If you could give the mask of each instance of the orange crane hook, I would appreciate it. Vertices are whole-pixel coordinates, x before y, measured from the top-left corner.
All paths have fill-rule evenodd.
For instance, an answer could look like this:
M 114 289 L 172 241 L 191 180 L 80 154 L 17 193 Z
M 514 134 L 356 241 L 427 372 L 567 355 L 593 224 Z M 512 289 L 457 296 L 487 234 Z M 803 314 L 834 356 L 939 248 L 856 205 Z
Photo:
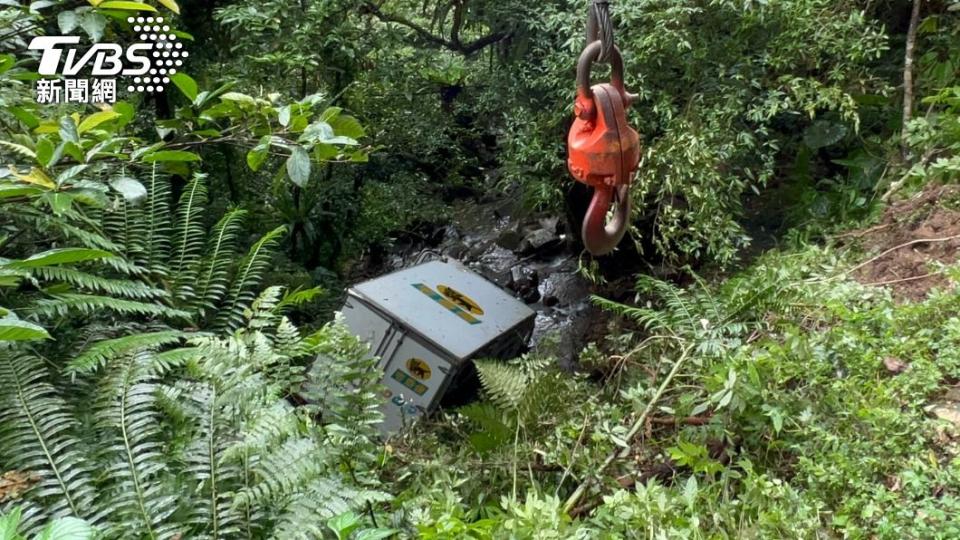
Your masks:
M 581 233 L 585 248 L 592 254 L 598 256 L 610 253 L 621 241 L 629 224 L 630 214 L 630 201 L 629 186 L 640 159 L 639 134 L 627 124 L 626 110 L 637 97 L 625 90 L 623 79 L 623 63 L 619 48 L 598 38 L 599 27 L 610 22 L 605 18 L 597 23 L 596 4 L 591 9 L 588 24 L 588 43 L 580 55 L 577 66 L 577 92 L 574 108 L 575 120 L 568 134 L 568 169 L 575 179 L 594 188 L 594 194 L 584 219 Z M 611 67 L 611 78 L 609 83 L 590 85 L 590 71 L 593 63 L 604 55 L 608 56 Z M 617 205 L 612 219 L 607 222 L 607 215 L 613 203 Z M 604 37 L 612 36 L 612 32 L 606 31 Z

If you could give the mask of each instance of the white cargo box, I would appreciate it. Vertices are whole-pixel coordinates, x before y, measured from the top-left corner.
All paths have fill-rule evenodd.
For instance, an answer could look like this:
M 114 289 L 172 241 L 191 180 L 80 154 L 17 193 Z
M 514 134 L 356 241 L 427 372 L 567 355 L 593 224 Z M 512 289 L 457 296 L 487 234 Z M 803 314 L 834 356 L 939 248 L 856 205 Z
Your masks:
M 512 357 L 522 352 L 532 331 L 535 314 L 530 308 L 498 287 L 456 262 L 433 261 L 405 269 L 359 284 L 349 290 L 342 311 L 347 326 L 360 338 L 370 344 L 372 354 L 378 358 L 378 367 L 383 370 L 384 397 L 382 433 L 392 433 L 437 406 L 452 380 L 472 358 Z

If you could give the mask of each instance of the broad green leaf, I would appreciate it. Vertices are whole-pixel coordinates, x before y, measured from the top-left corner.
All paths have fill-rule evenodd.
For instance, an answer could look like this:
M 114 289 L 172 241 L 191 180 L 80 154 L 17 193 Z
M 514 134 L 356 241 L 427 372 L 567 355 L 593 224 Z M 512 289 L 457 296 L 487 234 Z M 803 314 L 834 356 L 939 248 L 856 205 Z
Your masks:
M 232 101 L 248 104 L 255 105 L 255 99 L 248 95 L 236 92 L 226 92 L 220 96 L 221 100 Z
M 20 269 L 25 268 L 34 268 L 62 264 L 68 264 L 112 257 L 111 253 L 103 250 L 88 248 L 56 248 L 35 254 L 26 259 L 10 261 L 4 265 L 8 267 Z
M 260 149 L 258 147 L 249 151 L 246 156 L 246 160 L 249 167 L 254 172 L 258 171 L 267 158 L 268 153 L 267 149 Z
M 129 177 L 122 177 L 114 179 L 110 182 L 110 186 L 122 195 L 126 201 L 134 203 L 142 199 L 147 195 L 147 191 L 143 184 L 137 180 Z
M 117 130 L 121 129 L 133 119 L 135 114 L 135 109 L 130 103 L 119 101 L 112 105 L 114 111 L 121 115 L 117 121 Z
M 37 540 L 90 540 L 94 538 L 96 531 L 93 527 L 84 520 L 73 517 L 62 517 L 56 519 L 47 525 L 37 537 Z
M 63 11 L 58 14 L 58 26 L 62 34 L 70 34 L 79 24 L 78 18 L 76 12 L 72 11 Z
M 198 86 L 195 80 L 184 72 L 179 72 L 169 77 L 174 84 L 192 103 L 197 99 L 198 91 Z
M 121 116 L 120 113 L 110 110 L 104 110 L 92 114 L 83 120 L 78 127 L 78 133 L 82 134 L 96 127 L 105 122 L 112 120 Z
M 286 162 L 286 167 L 287 173 L 291 180 L 299 187 L 304 187 L 309 181 L 311 165 L 309 156 L 305 150 L 298 146 L 293 146 L 291 155 Z
M 4 73 L 14 66 L 16 62 L 16 58 L 10 54 L 2 54 L 0 57 L 0 74 Z
M 54 214 L 58 216 L 69 210 L 72 205 L 74 197 L 70 193 L 54 191 L 52 192 L 48 192 L 43 195 L 44 200 L 46 200 Z
M 70 116 L 65 116 L 61 118 L 59 125 L 59 133 L 62 140 L 66 142 L 70 142 L 79 143 L 79 133 L 77 128 L 77 124 L 74 118 Z
M 323 143 L 319 143 L 314 146 L 313 153 L 315 159 L 319 161 L 327 161 L 336 158 L 341 152 L 339 147 L 329 144 Z
M 188 162 L 199 161 L 201 160 L 200 156 L 192 152 L 176 150 L 167 150 L 165 151 L 158 151 L 147 155 L 142 158 L 143 161 L 148 163 L 157 162 Z
M 41 137 L 37 140 L 36 149 L 36 159 L 43 167 L 49 167 L 53 159 L 55 151 L 55 144 L 46 137 Z
M 108 20 L 102 15 L 92 11 L 84 12 L 80 17 L 80 25 L 88 35 L 93 42 L 99 42 L 103 35 Z
M 36 129 L 40 124 L 39 119 L 32 113 L 20 107 L 9 107 L 7 110 L 17 118 L 21 122 L 30 129 Z
M 179 6 L 175 0 L 158 0 L 159 3 L 176 14 L 180 15 L 180 10 Z
M 360 518 L 354 513 L 349 511 L 329 519 L 326 522 L 328 528 L 333 531 L 337 538 L 345 540 L 360 526 Z
M 18 530 L 22 511 L 20 507 L 15 507 L 4 515 L 0 516 L 0 540 L 19 540 Z
M 278 120 L 281 126 L 286 127 L 290 124 L 291 108 L 288 104 L 287 106 L 281 107 L 278 112 Z
M 44 328 L 29 322 L 7 317 L 9 318 L 0 318 L 0 342 L 5 341 L 25 341 L 45 339 L 51 338 Z M 0 521 L 0 538 L 11 538 L 9 531 L 5 531 L 3 525 L 2 521 Z
M 845 136 L 847 131 L 844 125 L 838 124 L 823 120 L 818 120 L 811 125 L 804 133 L 804 142 L 812 149 L 817 149 L 832 145 L 838 142 Z
M 27 197 L 44 193 L 44 191 L 36 187 L 8 184 L 0 185 L 0 199 L 27 196 Z
M 120 0 L 108 0 L 100 3 L 97 7 L 101 9 L 117 9 L 124 10 L 145 11 L 156 12 L 157 10 L 152 6 L 139 2 Z
M 394 529 L 380 528 L 375 529 L 365 529 L 360 531 L 355 535 L 354 540 L 380 540 L 394 536 L 400 532 Z
M 364 129 L 360 123 L 355 117 L 347 115 L 339 115 L 336 118 L 329 122 L 336 134 L 354 139 L 359 139 L 365 135 Z

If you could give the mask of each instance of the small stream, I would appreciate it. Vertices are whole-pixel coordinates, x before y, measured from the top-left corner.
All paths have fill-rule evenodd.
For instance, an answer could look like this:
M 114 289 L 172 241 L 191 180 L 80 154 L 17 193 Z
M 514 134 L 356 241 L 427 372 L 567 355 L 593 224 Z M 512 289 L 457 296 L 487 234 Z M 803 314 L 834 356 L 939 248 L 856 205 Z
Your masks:
M 575 369 L 580 350 L 601 332 L 609 316 L 590 302 L 589 296 L 595 291 L 593 285 L 578 273 L 578 252 L 568 238 L 564 222 L 555 217 L 528 215 L 518 209 L 512 200 L 481 202 L 469 200 L 455 202 L 450 223 L 423 237 L 409 237 L 398 241 L 388 253 L 381 274 L 410 266 L 437 256 L 454 258 L 516 296 L 535 310 L 537 314 L 530 347 L 555 356 L 559 365 L 566 369 Z

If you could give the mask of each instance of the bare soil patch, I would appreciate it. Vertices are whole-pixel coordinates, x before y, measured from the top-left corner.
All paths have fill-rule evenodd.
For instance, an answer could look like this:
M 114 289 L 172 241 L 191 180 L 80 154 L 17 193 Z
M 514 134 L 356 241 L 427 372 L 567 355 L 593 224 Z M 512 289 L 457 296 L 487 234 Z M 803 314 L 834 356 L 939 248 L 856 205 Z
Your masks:
M 922 301 L 931 289 L 950 287 L 949 281 L 937 267 L 936 263 L 952 264 L 957 261 L 960 250 L 960 212 L 949 207 L 949 203 L 960 201 L 960 186 L 931 186 L 917 196 L 894 204 L 887 208 L 880 222 L 873 226 L 843 235 L 846 240 L 858 240 L 869 255 L 853 273 L 853 277 L 863 284 L 889 287 L 897 300 Z

